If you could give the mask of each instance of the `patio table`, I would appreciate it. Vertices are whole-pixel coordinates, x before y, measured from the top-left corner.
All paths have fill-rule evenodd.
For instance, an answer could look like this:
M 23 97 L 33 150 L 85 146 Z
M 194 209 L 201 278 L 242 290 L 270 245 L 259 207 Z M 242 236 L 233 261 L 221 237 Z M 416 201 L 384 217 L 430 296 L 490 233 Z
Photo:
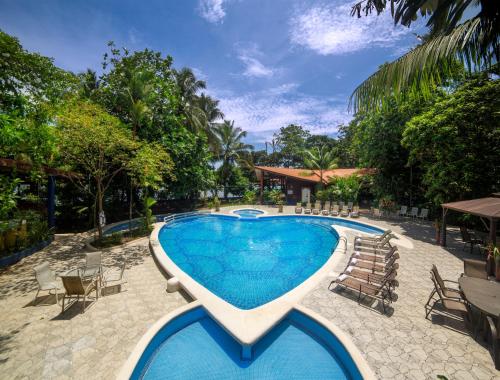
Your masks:
M 467 301 L 478 309 L 484 314 L 497 318 L 500 314 L 500 282 L 464 276 L 458 280 L 460 288 L 464 294 Z
M 100 269 L 88 268 L 84 267 L 79 267 L 70 269 L 66 271 L 57 274 L 59 277 L 64 276 L 80 276 L 84 280 L 95 280 L 98 293 L 100 290 L 100 284 L 102 281 L 102 274 Z

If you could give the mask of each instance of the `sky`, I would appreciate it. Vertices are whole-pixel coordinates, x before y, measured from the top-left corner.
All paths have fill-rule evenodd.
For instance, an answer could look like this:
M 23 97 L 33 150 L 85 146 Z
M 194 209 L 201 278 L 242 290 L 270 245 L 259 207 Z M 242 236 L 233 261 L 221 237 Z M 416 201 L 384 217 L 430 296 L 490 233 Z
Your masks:
M 336 136 L 339 123 L 348 123 L 352 116 L 348 111 L 349 96 L 356 87 L 383 63 L 396 59 L 418 43 L 415 34 L 423 29 L 417 25 L 410 28 L 394 25 L 388 13 L 359 19 L 349 15 L 355 0 L 306 1 L 298 0 L 147 0 L 140 1 L 118 0 L 42 0 L 0 0 L 0 29 L 19 38 L 25 48 L 54 58 L 56 66 L 78 73 L 90 68 L 100 72 L 103 53 L 107 52 L 107 42 L 113 40 L 117 46 L 133 50 L 152 49 L 173 57 L 175 68 L 188 67 L 193 69 L 198 78 L 207 81 L 206 93 L 220 100 L 220 107 L 227 118 L 248 132 L 247 142 L 260 146 L 280 128 L 292 123 L 302 125 L 312 133 Z

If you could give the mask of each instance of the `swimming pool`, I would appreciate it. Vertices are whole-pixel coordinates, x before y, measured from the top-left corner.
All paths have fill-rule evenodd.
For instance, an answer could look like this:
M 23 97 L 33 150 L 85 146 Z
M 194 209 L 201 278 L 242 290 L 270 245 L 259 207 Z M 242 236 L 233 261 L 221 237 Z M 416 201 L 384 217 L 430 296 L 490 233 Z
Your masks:
M 130 378 L 148 380 L 164 378 L 175 379 L 337 379 L 363 379 L 360 371 L 345 346 L 336 335 L 313 319 L 299 311 L 294 310 L 249 349 L 251 353 L 250 358 L 242 359 L 242 346 L 210 317 L 202 307 L 196 307 L 169 320 L 163 325 L 159 326 L 141 351 Z
M 218 215 L 206 215 L 188 218 L 165 225 L 159 233 L 159 240 L 164 250 L 177 266 L 199 283 L 224 300 L 241 309 L 252 309 L 275 299 L 297 286 L 319 269 L 328 259 L 338 243 L 338 233 L 322 221 L 309 218 L 293 218 L 271 217 L 247 219 Z
M 258 215 L 263 215 L 264 213 L 265 212 L 260 210 L 254 209 L 237 209 L 239 210 L 235 210 L 231 213 L 238 215 L 239 215 L 242 217 L 252 218 L 257 216 Z

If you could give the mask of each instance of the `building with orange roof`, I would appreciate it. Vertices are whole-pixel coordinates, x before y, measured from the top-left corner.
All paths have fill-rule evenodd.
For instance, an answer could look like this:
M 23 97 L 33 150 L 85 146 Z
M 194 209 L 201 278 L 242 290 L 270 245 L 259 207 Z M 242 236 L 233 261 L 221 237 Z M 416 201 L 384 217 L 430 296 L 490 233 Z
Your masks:
M 261 202 L 265 183 L 270 182 L 278 183 L 285 193 L 286 199 L 286 203 L 293 204 L 299 202 L 309 202 L 311 195 L 315 193 L 316 186 L 321 182 L 319 170 L 295 168 L 274 167 L 262 166 L 255 166 L 255 172 L 260 184 L 260 196 Z M 373 169 L 361 168 L 342 168 L 323 171 L 323 182 L 326 186 L 332 177 L 348 177 L 352 175 L 359 175 L 361 176 L 373 173 Z

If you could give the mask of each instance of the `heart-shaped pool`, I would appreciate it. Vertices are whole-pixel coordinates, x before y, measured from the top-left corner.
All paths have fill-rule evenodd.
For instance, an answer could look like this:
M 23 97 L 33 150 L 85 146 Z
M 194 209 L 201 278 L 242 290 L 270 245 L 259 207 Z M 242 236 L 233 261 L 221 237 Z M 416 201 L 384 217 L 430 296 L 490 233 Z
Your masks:
M 271 217 L 247 219 L 218 215 L 206 215 L 182 219 L 165 225 L 160 231 L 159 240 L 165 252 L 176 265 L 195 280 L 216 295 L 240 309 L 252 309 L 274 300 L 302 283 L 322 266 L 328 259 L 337 245 L 338 235 L 331 227 L 332 219 L 309 217 Z

